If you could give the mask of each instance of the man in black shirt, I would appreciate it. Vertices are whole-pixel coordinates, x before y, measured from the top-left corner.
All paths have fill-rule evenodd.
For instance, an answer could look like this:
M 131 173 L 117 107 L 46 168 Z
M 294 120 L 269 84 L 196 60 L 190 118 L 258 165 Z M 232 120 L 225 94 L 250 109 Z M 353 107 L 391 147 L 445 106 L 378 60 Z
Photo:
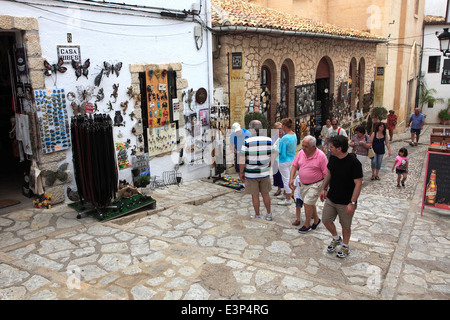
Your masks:
M 329 170 L 325 176 L 320 197 L 321 201 L 325 201 L 322 216 L 322 222 L 333 237 L 333 239 L 327 249 L 330 252 L 335 252 L 337 245 L 342 245 L 340 250 L 337 254 L 338 257 L 343 258 L 349 254 L 349 249 L 348 245 L 351 233 L 351 222 L 357 206 L 357 202 L 362 186 L 362 179 L 363 175 L 362 166 L 354 154 L 348 152 L 348 141 L 346 137 L 338 135 L 331 139 L 330 149 L 331 153 L 330 159 L 327 166 Z M 342 227 L 343 239 L 338 234 L 333 221 L 339 216 L 339 221 Z

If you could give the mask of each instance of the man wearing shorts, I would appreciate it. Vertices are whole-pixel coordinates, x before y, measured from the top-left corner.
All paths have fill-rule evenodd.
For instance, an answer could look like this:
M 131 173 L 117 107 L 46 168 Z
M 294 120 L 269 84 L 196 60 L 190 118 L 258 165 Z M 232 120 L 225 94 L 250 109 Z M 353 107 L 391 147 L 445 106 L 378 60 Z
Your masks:
M 419 138 L 421 131 L 423 128 L 425 120 L 424 115 L 420 112 L 419 108 L 416 108 L 414 113 L 412 114 L 408 123 L 408 127 L 410 127 L 411 133 L 411 140 L 410 145 L 413 146 L 417 146 L 418 144 Z M 414 143 L 414 135 L 416 140 Z
M 306 219 L 304 225 L 299 229 L 299 233 L 305 233 L 316 229 L 321 221 L 318 216 L 316 207 L 316 203 L 319 197 L 323 178 L 327 172 L 327 159 L 325 154 L 316 147 L 316 141 L 315 137 L 309 135 L 304 138 L 302 144 L 302 148 L 295 158 L 292 164 L 290 175 L 289 185 L 293 190 L 295 177 L 297 172 L 300 180 L 301 188 L 301 194 L 305 210 L 305 215 Z M 311 218 L 315 219 L 314 222 L 311 226 Z
M 245 140 L 242 147 L 240 159 L 245 159 L 245 162 L 241 160 L 239 174 L 240 178 L 245 185 L 245 193 L 252 195 L 252 203 L 254 208 L 255 214 L 252 218 L 261 218 L 260 213 L 260 201 L 259 194 L 261 193 L 265 207 L 267 211 L 266 220 L 272 221 L 271 204 L 269 193 L 271 189 L 270 170 L 272 143 L 272 138 L 259 135 L 263 128 L 261 122 L 257 120 L 252 120 L 249 124 L 249 128 L 252 134 L 253 135 Z
M 325 176 L 322 186 L 320 196 L 321 201 L 325 201 L 322 214 L 323 223 L 333 238 L 327 249 L 330 253 L 336 251 L 337 246 L 341 245 L 341 249 L 338 251 L 337 256 L 344 259 L 349 253 L 349 241 L 351 233 L 351 223 L 357 206 L 357 202 L 362 186 L 362 181 L 363 173 L 361 164 L 354 154 L 347 152 L 348 148 L 348 140 L 342 136 L 337 136 L 332 139 L 330 144 L 331 156 L 328 165 L 328 170 Z M 342 227 L 342 239 L 338 234 L 335 226 L 334 221 L 337 216 Z

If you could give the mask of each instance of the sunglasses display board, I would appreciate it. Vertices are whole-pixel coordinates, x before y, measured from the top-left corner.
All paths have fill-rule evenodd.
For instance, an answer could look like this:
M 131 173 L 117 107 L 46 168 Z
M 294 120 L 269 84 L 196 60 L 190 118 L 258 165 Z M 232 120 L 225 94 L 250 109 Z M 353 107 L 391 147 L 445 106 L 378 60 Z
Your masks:
M 66 104 L 66 97 L 64 89 L 54 89 L 52 90 L 35 90 L 34 93 L 37 111 L 38 120 L 40 132 L 40 137 L 43 153 L 46 154 L 71 148 L 71 139 L 69 119 Z

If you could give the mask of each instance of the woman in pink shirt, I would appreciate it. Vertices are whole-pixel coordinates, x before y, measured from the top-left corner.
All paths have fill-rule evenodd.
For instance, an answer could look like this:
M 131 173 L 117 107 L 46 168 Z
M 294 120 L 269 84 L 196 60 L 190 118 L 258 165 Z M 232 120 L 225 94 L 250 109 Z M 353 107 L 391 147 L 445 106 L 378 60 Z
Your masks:
M 306 136 L 303 140 L 302 145 L 302 149 L 296 156 L 292 164 L 289 185 L 293 187 L 297 170 L 301 185 L 301 195 L 304 203 L 306 220 L 303 226 L 299 230 L 300 233 L 305 233 L 311 230 L 315 230 L 321 221 L 317 214 L 316 203 L 319 197 L 323 179 L 328 170 L 327 165 L 328 162 L 325 154 L 320 150 L 316 148 L 316 139 L 312 136 Z M 310 224 L 311 218 L 314 218 L 314 222 L 312 226 Z

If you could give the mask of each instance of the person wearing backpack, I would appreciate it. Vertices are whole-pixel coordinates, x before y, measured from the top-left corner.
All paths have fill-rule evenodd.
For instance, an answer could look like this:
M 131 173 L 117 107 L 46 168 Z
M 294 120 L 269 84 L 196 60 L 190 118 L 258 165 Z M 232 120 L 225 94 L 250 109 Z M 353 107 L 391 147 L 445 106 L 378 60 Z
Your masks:
M 325 141 L 324 145 L 328 145 L 329 147 L 329 143 L 332 138 L 338 135 L 341 135 L 348 138 L 348 136 L 345 130 L 346 129 L 344 129 L 338 125 L 338 120 L 336 119 L 332 119 L 331 124 L 331 128 L 328 129 L 327 136 L 325 137 Z M 329 159 L 330 155 L 330 150 L 328 146 L 326 154 L 328 159 Z

